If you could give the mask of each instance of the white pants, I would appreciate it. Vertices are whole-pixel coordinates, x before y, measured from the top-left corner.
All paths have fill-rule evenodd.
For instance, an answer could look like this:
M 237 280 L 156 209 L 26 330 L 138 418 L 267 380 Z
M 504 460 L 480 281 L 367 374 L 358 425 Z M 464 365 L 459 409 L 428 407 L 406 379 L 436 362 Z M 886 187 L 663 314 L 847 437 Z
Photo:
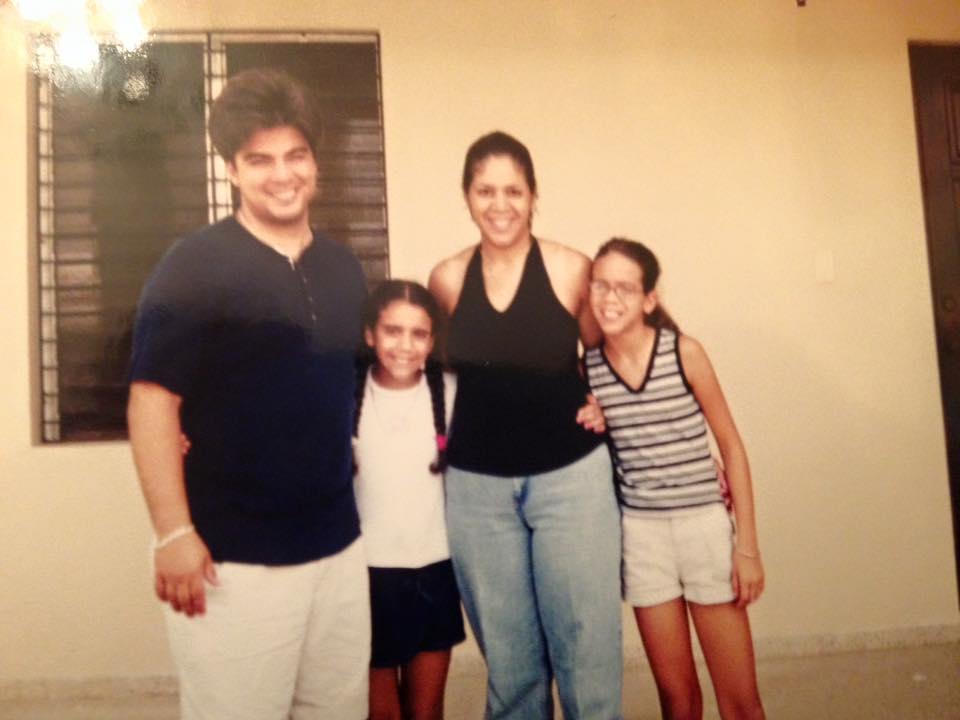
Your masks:
M 217 564 L 218 586 L 206 585 L 206 614 L 190 618 L 166 606 L 167 627 L 172 652 L 179 674 L 181 715 L 183 720 L 362 720 L 368 715 L 368 669 L 370 653 L 370 630 L 368 576 L 363 546 L 359 539 L 339 554 L 301 565 L 279 566 L 225 563 Z

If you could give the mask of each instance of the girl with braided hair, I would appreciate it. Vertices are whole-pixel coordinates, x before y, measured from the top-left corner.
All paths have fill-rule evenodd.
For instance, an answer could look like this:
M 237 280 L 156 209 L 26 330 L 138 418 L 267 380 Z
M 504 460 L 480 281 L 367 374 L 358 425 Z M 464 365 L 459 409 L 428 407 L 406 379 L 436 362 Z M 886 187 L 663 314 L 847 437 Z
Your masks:
M 455 379 L 431 357 L 442 314 L 430 293 L 418 283 L 402 280 L 387 280 L 372 293 L 363 318 L 366 357 L 359 363 L 354 434 L 355 487 L 370 575 L 372 646 L 370 681 L 370 720 L 401 718 L 440 720 L 443 714 L 443 696 L 452 647 L 465 639 L 459 596 L 450 559 L 444 515 L 443 472 L 446 466 L 447 426 L 455 392 Z

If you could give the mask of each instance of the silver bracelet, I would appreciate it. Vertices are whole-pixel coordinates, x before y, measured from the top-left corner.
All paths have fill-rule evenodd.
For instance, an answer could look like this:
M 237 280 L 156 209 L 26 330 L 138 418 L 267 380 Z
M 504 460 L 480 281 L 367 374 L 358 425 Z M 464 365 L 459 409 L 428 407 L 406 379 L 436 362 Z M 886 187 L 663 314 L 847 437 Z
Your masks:
M 188 524 L 176 528 L 161 538 L 155 539 L 153 547 L 154 551 L 159 551 L 172 543 L 178 539 L 195 531 L 194 525 Z

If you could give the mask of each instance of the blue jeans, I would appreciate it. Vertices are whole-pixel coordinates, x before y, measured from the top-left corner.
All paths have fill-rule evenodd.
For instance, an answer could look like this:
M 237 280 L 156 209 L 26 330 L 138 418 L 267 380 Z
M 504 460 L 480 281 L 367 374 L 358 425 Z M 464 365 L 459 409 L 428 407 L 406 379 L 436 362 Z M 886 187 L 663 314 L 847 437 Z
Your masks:
M 555 675 L 564 719 L 614 720 L 621 718 L 622 660 L 620 581 L 621 546 L 620 519 L 607 447 L 601 446 L 584 457 L 558 470 L 525 477 L 498 477 L 449 468 L 446 475 L 447 521 L 451 555 L 466 613 L 488 667 L 486 719 L 553 720 L 551 683 Z

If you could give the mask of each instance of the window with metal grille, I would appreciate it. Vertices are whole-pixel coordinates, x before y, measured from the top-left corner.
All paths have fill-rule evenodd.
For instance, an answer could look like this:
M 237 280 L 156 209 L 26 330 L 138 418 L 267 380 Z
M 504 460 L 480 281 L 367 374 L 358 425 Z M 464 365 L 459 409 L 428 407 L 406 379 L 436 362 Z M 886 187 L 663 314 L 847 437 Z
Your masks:
M 300 80 L 314 92 L 324 115 L 324 140 L 318 159 L 322 188 L 311 208 L 311 222 L 333 238 L 350 246 L 359 258 L 371 283 L 388 275 L 388 243 L 378 40 L 376 34 L 159 34 L 133 54 L 107 44 L 100 46 L 99 62 L 91 72 L 75 73 L 53 66 L 38 71 L 35 87 L 37 145 L 36 155 L 40 341 L 41 438 L 46 442 L 116 439 L 125 437 L 126 374 L 135 309 L 141 288 L 154 264 L 180 235 L 233 213 L 231 188 L 222 159 L 215 155 L 205 132 L 210 104 L 231 74 L 253 67 L 278 67 Z

